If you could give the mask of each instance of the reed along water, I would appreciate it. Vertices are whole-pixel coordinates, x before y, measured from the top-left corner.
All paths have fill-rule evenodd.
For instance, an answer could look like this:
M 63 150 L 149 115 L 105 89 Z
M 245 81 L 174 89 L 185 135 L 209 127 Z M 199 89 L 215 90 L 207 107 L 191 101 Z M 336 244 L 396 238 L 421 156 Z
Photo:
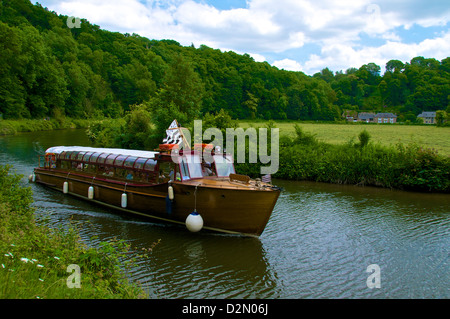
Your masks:
M 265 230 L 259 238 L 251 238 L 207 232 L 191 233 L 184 227 L 159 223 L 113 211 L 35 184 L 31 184 L 38 218 L 52 227 L 68 225 L 71 220 L 79 225 L 82 239 L 86 244 L 94 247 L 103 241 L 115 238 L 125 240 L 134 249 L 129 258 L 135 258 L 154 243 L 160 241 L 147 258 L 138 258 L 128 273 L 131 279 L 141 284 L 153 298 L 450 298 L 450 196 L 446 194 L 428 194 L 376 188 L 306 182 L 274 180 L 273 182 L 284 189 Z M 83 130 L 59 130 L 45 132 L 25 133 L 0 137 L 0 165 L 12 164 L 17 173 L 25 175 L 24 184 L 29 185 L 26 178 L 37 164 L 37 156 L 50 146 L 63 145 L 91 146 Z M 371 265 L 379 266 L 375 274 Z M 380 288 L 374 287 L 375 281 Z

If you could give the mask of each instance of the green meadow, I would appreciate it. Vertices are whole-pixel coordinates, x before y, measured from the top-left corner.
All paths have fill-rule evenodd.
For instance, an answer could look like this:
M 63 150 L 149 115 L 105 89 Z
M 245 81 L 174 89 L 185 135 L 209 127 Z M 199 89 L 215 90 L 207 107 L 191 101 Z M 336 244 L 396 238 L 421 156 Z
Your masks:
M 295 136 L 294 124 L 300 125 L 304 132 L 313 134 L 319 141 L 332 144 L 342 144 L 351 141 L 357 141 L 358 134 L 365 129 L 368 131 L 371 137 L 371 142 L 380 144 L 385 146 L 399 144 L 399 143 L 407 145 L 413 143 L 428 148 L 434 148 L 440 155 L 450 156 L 450 127 L 437 127 L 433 125 L 368 124 L 338 124 L 291 122 L 275 122 L 275 126 L 280 129 L 280 135 Z M 256 122 L 240 121 L 239 126 L 245 129 L 251 125 L 255 127 L 264 127 L 267 122 Z

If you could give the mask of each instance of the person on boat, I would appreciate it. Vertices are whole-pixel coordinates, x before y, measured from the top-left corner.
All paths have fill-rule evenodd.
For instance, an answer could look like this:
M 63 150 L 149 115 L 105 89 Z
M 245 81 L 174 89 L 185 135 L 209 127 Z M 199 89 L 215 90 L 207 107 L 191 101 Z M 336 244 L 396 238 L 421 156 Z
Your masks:
M 105 173 L 102 174 L 105 176 L 112 177 L 114 176 L 114 172 L 111 170 L 107 168 L 105 172 Z
M 169 180 L 172 181 L 174 180 L 174 170 L 171 170 L 169 174 Z
M 207 162 L 205 162 L 203 166 L 203 176 L 211 176 L 213 175 L 213 171 L 212 168 L 211 163 Z
M 168 178 L 167 178 L 162 170 L 160 170 L 159 177 L 159 183 L 164 183 L 168 181 Z
M 128 171 L 128 173 L 126 177 L 127 180 L 133 180 L 133 175 L 131 171 Z

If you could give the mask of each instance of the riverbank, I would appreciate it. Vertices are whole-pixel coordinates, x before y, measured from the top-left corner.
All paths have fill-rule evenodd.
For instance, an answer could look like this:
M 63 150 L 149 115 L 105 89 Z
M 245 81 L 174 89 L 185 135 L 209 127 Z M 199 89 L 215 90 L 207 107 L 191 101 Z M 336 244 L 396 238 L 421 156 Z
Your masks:
M 80 298 L 86 299 L 147 298 L 146 293 L 138 286 L 129 282 L 123 268 L 128 266 L 122 261 L 130 248 L 126 243 L 120 241 L 102 242 L 100 249 L 89 248 L 81 242 L 75 225 L 68 229 L 51 229 L 35 220 L 31 188 L 22 186 L 21 176 L 11 173 L 11 167 L 0 166 L 0 299 L 47 299 Z
M 435 150 L 412 143 L 406 145 L 400 143 L 394 146 L 387 146 L 371 142 L 371 135 L 364 130 L 354 139 L 342 144 L 331 144 L 320 141 L 312 134 L 304 131 L 302 127 L 295 125 L 295 138 L 285 135 L 280 137 L 279 170 L 272 177 L 289 180 L 303 180 L 364 186 L 373 186 L 423 192 L 450 192 L 450 157 L 438 154 Z M 237 170 L 243 174 L 259 177 L 260 165 L 250 164 L 236 164 Z
M 288 180 L 303 180 L 366 186 L 373 186 L 425 192 L 450 192 L 450 158 L 445 152 L 437 151 L 437 146 L 450 149 L 447 137 L 450 128 L 445 127 L 441 128 L 425 126 L 417 127 L 410 127 L 395 125 L 369 125 L 323 124 L 301 123 L 301 127 L 296 123 L 267 122 L 262 124 L 280 127 L 280 161 L 279 170 L 273 177 Z M 144 119 L 136 110 L 124 119 L 95 121 L 80 120 L 79 126 L 89 126 L 88 135 L 91 141 L 101 147 L 114 147 L 138 149 L 148 149 L 148 139 L 154 132 L 150 129 L 144 129 L 134 122 Z M 235 164 L 239 173 L 260 178 L 260 164 Z M 357 136 L 363 131 L 367 132 L 370 140 L 362 148 Z M 324 131 L 341 140 L 331 142 L 323 138 Z M 424 145 L 417 134 L 428 134 L 430 144 Z M 251 124 L 257 127 L 257 123 L 240 122 L 239 126 L 246 128 Z M 390 143 L 383 142 L 379 136 L 389 136 Z M 408 143 L 398 140 L 409 138 Z M 316 130 L 312 134 L 311 129 Z
M 94 121 L 90 119 L 75 119 L 64 117 L 65 118 L 53 119 L 31 119 L 9 120 L 0 120 L 0 135 L 13 135 L 19 132 L 30 132 L 43 131 L 64 129 L 77 128 L 86 128 Z

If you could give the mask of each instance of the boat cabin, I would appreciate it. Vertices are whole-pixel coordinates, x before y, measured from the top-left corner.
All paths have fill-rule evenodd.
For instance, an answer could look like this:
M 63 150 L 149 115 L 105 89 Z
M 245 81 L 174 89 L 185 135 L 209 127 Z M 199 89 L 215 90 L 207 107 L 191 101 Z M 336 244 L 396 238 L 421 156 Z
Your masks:
M 125 182 L 159 184 L 171 181 L 184 181 L 202 178 L 224 178 L 235 172 L 232 156 L 224 154 L 212 154 L 212 164 L 201 159 L 199 151 L 182 151 L 178 154 L 171 156 L 170 151 L 164 152 L 134 151 L 130 150 L 81 147 L 55 147 L 47 150 L 42 165 L 40 159 L 39 167 L 71 173 L 93 176 L 98 178 L 121 180 Z

